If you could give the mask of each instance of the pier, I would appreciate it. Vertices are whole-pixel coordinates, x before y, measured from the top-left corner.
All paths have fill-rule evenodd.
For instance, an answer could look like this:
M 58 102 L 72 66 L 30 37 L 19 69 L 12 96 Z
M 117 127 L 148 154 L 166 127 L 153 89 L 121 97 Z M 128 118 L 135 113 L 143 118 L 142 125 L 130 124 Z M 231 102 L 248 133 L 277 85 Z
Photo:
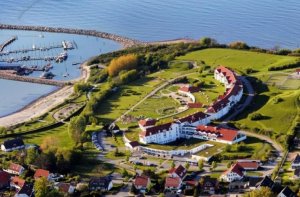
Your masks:
M 92 36 L 111 40 L 115 41 L 121 44 L 125 47 L 129 47 L 137 45 L 146 44 L 145 42 L 140 41 L 126 37 L 110 33 L 93 30 L 78 29 L 72 28 L 51 27 L 41 26 L 32 26 L 18 25 L 0 24 L 0 29 L 22 30 L 30 31 L 49 32 L 74 34 Z
M 25 53 L 33 51 L 47 51 L 53 49 L 60 48 L 64 48 L 62 44 L 60 45 L 52 45 L 45 47 L 37 47 L 24 49 L 20 49 L 7 51 L 2 51 L 0 52 L 0 56 L 4 56 L 15 53 L 15 54 L 20 53 Z
M 73 82 L 66 81 L 62 81 L 47 79 L 36 78 L 30 77 L 21 76 L 17 75 L 12 72 L 8 71 L 4 71 L 0 70 L 0 77 L 1 79 L 12 80 L 25 82 L 34 83 L 49 85 L 57 86 L 62 87 L 67 85 L 71 85 L 72 83 Z
M 0 46 L 0 52 L 2 52 L 5 47 L 13 42 L 17 39 L 17 36 L 13 36 L 12 38 L 6 41 L 2 44 Z

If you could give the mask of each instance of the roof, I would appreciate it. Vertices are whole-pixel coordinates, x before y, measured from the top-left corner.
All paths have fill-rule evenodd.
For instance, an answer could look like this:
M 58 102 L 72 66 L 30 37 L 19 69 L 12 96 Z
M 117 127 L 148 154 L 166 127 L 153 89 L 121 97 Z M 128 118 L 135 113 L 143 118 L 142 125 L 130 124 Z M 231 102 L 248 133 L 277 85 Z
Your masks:
M 11 183 L 13 183 L 15 185 L 19 186 L 21 189 L 25 183 L 25 180 L 17 176 L 15 176 L 11 179 Z
M 16 148 L 17 147 L 24 146 L 24 143 L 22 139 L 20 138 L 14 138 L 16 139 L 12 139 L 4 141 L 3 144 L 4 145 L 6 149 Z
M 197 102 L 195 103 L 189 103 L 187 104 L 189 108 L 201 108 L 202 107 L 202 103 Z
M 133 141 L 128 143 L 130 144 L 132 148 L 139 146 L 140 146 L 139 142 L 137 141 Z
M 71 185 L 70 183 L 59 182 L 57 185 L 59 191 L 66 193 L 70 192 L 69 191 L 69 189 Z
M 23 166 L 19 165 L 20 164 L 10 163 L 9 167 L 7 168 L 10 170 L 16 172 L 20 172 L 21 169 L 23 169 Z
M 109 183 L 113 180 L 109 177 L 107 176 L 104 177 L 95 177 L 90 179 L 89 186 L 92 187 L 96 186 L 97 187 L 108 188 Z
M 292 164 L 300 164 L 300 155 L 298 154 L 297 154 L 292 162 Z
M 221 128 L 210 126 L 203 125 L 199 125 L 196 130 L 200 132 L 204 132 L 208 134 L 216 134 L 218 139 L 220 140 L 229 141 L 234 141 L 234 140 L 237 136 L 238 135 L 238 131 L 237 130 Z
M 169 130 L 172 124 L 173 123 L 166 123 L 164 124 L 155 126 L 148 128 L 146 128 L 142 133 L 141 131 L 141 135 L 145 136 L 149 136 L 155 134 L 156 134 L 163 131 L 164 130 Z
M 266 176 L 265 176 L 262 181 L 257 183 L 257 187 L 269 187 L 271 190 L 272 188 L 274 184 L 274 183 L 271 179 L 270 177 Z
M 218 182 L 217 178 L 213 178 L 209 176 L 205 176 L 201 178 L 204 180 L 203 181 L 203 185 L 209 184 L 213 186 L 214 188 L 218 183 Z
M 242 177 L 244 176 L 243 172 L 241 171 L 245 170 L 240 166 L 238 165 L 240 164 L 236 163 L 234 164 L 227 170 L 222 174 L 227 175 L 229 173 L 233 172 L 237 174 Z
M 150 126 L 154 126 L 156 124 L 156 120 L 154 119 L 149 118 L 141 120 L 138 122 L 141 126 L 145 127 Z
M 219 72 L 219 73 L 223 73 L 224 77 L 225 75 L 229 83 L 233 83 L 237 81 L 235 80 L 237 80 L 235 75 L 233 71 L 228 68 L 227 68 L 224 66 L 218 66 L 215 70 Z
M 197 112 L 195 113 L 185 117 L 177 119 L 181 122 L 187 122 L 192 123 L 200 120 L 203 119 L 207 118 L 209 115 L 205 113 L 201 112 Z
M 285 187 L 284 188 L 280 193 L 285 195 L 283 196 L 290 197 L 296 197 L 295 193 L 287 186 Z
M 225 98 L 221 100 L 219 100 L 217 101 L 212 104 L 207 110 L 207 112 L 211 113 L 215 113 L 219 111 L 225 107 L 229 102 L 230 101 L 226 98 Z
M 300 72 L 300 68 L 299 68 L 295 70 L 297 71 L 295 72 Z
M 238 165 L 244 168 L 245 169 L 256 169 L 260 167 L 258 166 L 260 166 L 258 162 L 254 161 L 246 161 L 244 162 L 240 161 L 236 163 L 240 164 Z
M 41 169 L 37 169 L 35 172 L 34 176 L 35 180 L 36 178 L 40 178 L 43 177 L 48 178 L 50 173 L 48 170 Z
M 178 177 L 166 177 L 165 186 L 166 187 L 174 187 L 176 188 L 180 186 L 181 182 L 180 178 Z
M 189 85 L 188 86 L 184 86 L 180 87 L 180 89 L 179 90 L 184 92 L 188 92 L 192 93 L 200 91 L 200 88 L 195 86 Z
M 257 183 L 261 182 L 263 179 L 262 177 L 249 177 L 249 187 L 256 187 Z
M 186 168 L 185 168 L 181 165 L 180 165 L 176 168 L 172 168 L 169 172 L 170 174 L 174 173 L 178 175 L 181 179 L 185 176 L 187 171 Z
M 30 197 L 31 195 L 32 197 L 33 189 L 33 185 L 31 184 L 26 183 L 20 190 L 18 193 L 20 195 L 21 194 L 25 194 Z
M 138 186 L 147 187 L 149 179 L 149 177 L 144 175 L 140 176 L 136 176 L 134 183 L 135 186 Z
M 10 182 L 10 176 L 7 172 L 3 171 L 0 171 L 0 184 L 3 185 Z

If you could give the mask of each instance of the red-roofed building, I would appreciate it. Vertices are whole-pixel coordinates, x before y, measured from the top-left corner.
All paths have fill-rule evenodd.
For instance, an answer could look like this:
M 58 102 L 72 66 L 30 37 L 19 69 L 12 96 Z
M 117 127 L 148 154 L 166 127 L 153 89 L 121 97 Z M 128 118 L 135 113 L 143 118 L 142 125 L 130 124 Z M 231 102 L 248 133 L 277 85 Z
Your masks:
M 241 134 L 239 131 L 230 129 L 221 128 L 210 126 L 200 125 L 198 126 L 197 127 L 198 134 L 197 138 L 205 140 L 208 140 L 215 141 L 223 143 L 232 144 L 242 141 L 246 139 L 246 135 Z
M 201 108 L 203 106 L 202 103 L 197 102 L 195 103 L 189 103 L 186 105 L 190 108 Z
M 244 177 L 244 171 L 243 173 L 244 169 L 237 163 L 236 163 L 232 165 L 229 169 L 224 172 L 223 173 L 220 178 L 222 181 L 227 182 L 231 182 L 235 181 L 240 180 Z
M 25 168 L 24 170 L 24 167 L 18 164 L 12 163 L 10 163 L 9 167 L 6 169 L 3 170 L 9 173 L 9 174 L 20 175 L 24 172 Z
M 140 192 L 145 193 L 147 188 L 151 183 L 150 178 L 147 176 L 143 175 L 139 176 L 140 175 L 136 176 L 136 177 L 133 184 L 134 184 L 135 188 L 140 191 Z
M 35 171 L 34 178 L 34 179 L 38 179 L 42 177 L 44 177 L 48 180 L 50 177 L 50 172 L 47 170 L 42 169 L 38 169 Z
M 3 171 L 0 171 L 0 189 L 2 189 L 9 188 L 10 184 L 10 176 L 7 172 Z
M 179 177 L 166 177 L 165 184 L 165 190 L 176 190 L 180 189 L 182 181 L 181 180 Z
M 156 122 L 156 121 L 155 119 L 147 118 L 145 119 L 143 119 L 138 122 L 139 126 L 141 129 L 141 130 L 145 130 L 147 128 L 155 126 Z
M 178 178 L 183 179 L 186 175 L 187 171 L 186 168 L 185 168 L 181 165 L 180 164 L 177 168 L 173 168 L 169 170 L 169 176 L 172 177 L 180 177 Z
M 178 91 L 181 92 L 188 93 L 186 92 L 193 93 L 201 91 L 200 90 L 200 88 L 195 86 L 189 85 L 188 86 L 184 86 L 180 87 Z
M 260 161 L 254 160 L 237 160 L 237 164 L 242 167 L 245 171 L 258 170 L 258 168 L 259 168 L 261 164 Z
M 13 176 L 10 182 L 10 186 L 17 189 L 18 190 L 19 190 L 24 186 L 25 182 L 25 180 L 17 176 L 14 177 Z

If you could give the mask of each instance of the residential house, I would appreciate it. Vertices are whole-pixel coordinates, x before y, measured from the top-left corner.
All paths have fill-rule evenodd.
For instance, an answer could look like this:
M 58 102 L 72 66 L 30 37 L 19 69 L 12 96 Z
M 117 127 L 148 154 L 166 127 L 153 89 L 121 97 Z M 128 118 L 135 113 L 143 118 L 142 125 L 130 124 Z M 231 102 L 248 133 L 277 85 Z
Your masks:
M 1 150 L 7 152 L 11 152 L 9 151 L 24 149 L 25 147 L 23 140 L 20 138 L 14 138 L 16 139 L 5 140 L 1 146 Z
M 10 176 L 7 172 L 3 171 L 0 171 L 0 189 L 4 189 L 9 188 L 10 184 Z
M 180 164 L 177 168 L 173 168 L 169 170 L 169 177 L 179 177 L 182 181 L 186 175 L 187 171 L 186 168 L 185 168 L 181 165 Z
M 237 162 L 239 165 L 240 166 L 246 171 L 249 171 L 258 170 L 258 168 L 259 168 L 261 164 L 259 160 L 237 160 Z
M 178 177 L 166 177 L 165 184 L 165 190 L 171 190 L 171 191 L 175 190 L 175 191 L 180 189 L 182 182 L 182 180 Z
M 224 172 L 223 173 L 220 178 L 222 181 L 227 182 L 239 181 L 240 180 L 244 177 L 244 171 L 243 173 L 244 169 L 240 166 L 238 166 L 240 165 L 236 163 L 232 165 L 229 169 Z
M 101 191 L 107 191 L 111 190 L 111 189 L 113 186 L 112 179 L 110 177 L 106 176 L 107 177 L 99 177 L 90 179 L 89 183 L 89 187 L 90 191 L 98 190 Z
M 265 176 L 261 181 L 257 183 L 256 188 L 265 187 L 267 187 L 271 189 L 272 190 L 274 186 L 274 184 L 275 184 L 269 176 Z
M 131 141 L 133 142 L 129 142 L 125 143 L 125 146 L 129 148 L 131 150 L 135 150 L 133 151 L 139 150 L 140 145 L 138 141 Z
M 28 183 L 25 183 L 24 185 L 15 196 L 16 197 L 30 197 L 34 196 L 33 187 L 33 185 Z
M 18 164 L 12 163 L 11 162 L 9 166 L 6 170 L 5 168 L 4 171 L 8 172 L 8 173 L 16 175 L 20 175 L 24 172 L 25 168 L 22 166 Z
M 55 183 L 55 188 L 59 191 L 65 194 L 73 194 L 75 190 L 75 186 L 69 183 L 59 182 L 57 183 Z
M 217 179 L 216 178 L 212 178 L 208 176 L 203 176 L 205 177 L 202 177 L 200 181 L 201 185 L 201 190 L 205 193 L 211 194 L 215 194 L 216 192 L 219 188 L 219 183 Z
M 141 192 L 141 193 L 145 193 L 147 188 L 150 186 L 151 182 L 150 178 L 148 176 L 144 175 L 138 176 L 140 175 L 136 176 L 133 185 L 134 183 L 135 188 Z
M 50 172 L 47 170 L 42 169 L 38 169 L 35 171 L 34 178 L 34 179 L 38 179 L 42 177 L 46 178 L 48 181 L 50 178 Z
M 293 170 L 294 169 L 300 169 L 300 155 L 298 154 L 297 154 L 292 162 L 291 166 Z
M 14 178 L 13 176 L 10 182 L 10 187 L 14 188 L 18 190 L 19 190 L 24 186 L 25 182 L 26 181 L 18 176 L 14 176 Z
M 278 197 L 296 197 L 296 194 L 287 186 L 285 187 L 284 188 L 277 196 Z

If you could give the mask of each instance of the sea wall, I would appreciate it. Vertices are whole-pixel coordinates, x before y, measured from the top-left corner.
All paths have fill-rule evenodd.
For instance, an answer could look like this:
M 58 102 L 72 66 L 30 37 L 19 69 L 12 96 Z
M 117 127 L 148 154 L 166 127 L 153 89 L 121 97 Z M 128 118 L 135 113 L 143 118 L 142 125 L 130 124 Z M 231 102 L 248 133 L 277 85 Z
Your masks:
M 91 36 L 98 37 L 115 41 L 121 44 L 125 47 L 128 47 L 136 45 L 144 44 L 146 43 L 137 40 L 122 36 L 110 33 L 93 30 L 89 30 L 73 28 L 55 27 L 38 26 L 16 25 L 4 24 L 0 24 L 0 29 L 20 30 L 33 31 L 46 32 L 63 33 L 74 34 Z

